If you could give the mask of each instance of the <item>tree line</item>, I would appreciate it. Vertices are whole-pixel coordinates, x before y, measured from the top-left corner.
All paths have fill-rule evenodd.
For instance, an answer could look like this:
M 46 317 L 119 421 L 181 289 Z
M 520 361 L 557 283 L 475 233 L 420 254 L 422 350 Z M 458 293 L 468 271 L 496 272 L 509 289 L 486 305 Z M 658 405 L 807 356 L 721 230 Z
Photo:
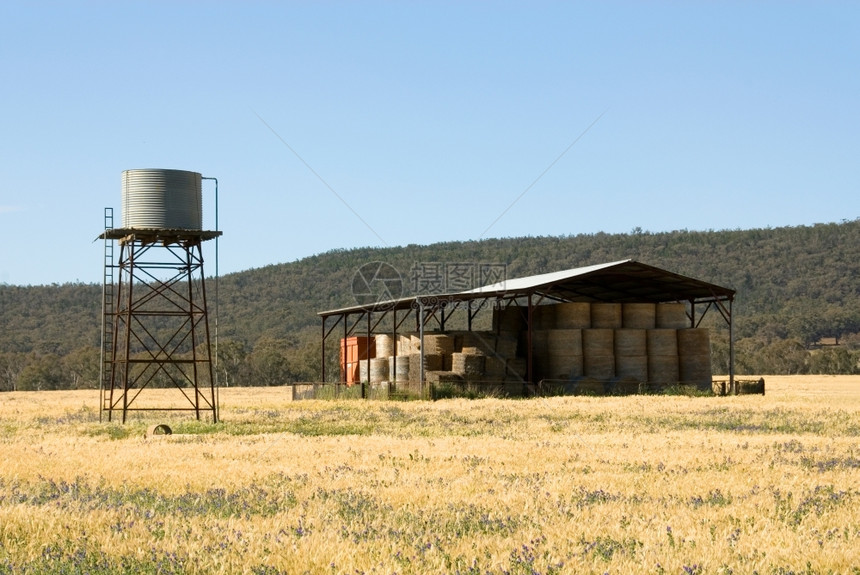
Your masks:
M 219 382 L 226 385 L 270 385 L 319 379 L 320 320 L 316 312 L 355 304 L 354 283 L 358 271 L 369 262 L 384 262 L 401 273 L 401 296 L 419 294 L 430 285 L 428 278 L 462 288 L 468 280 L 479 286 L 483 269 L 501 269 L 508 279 L 628 258 L 737 290 L 734 306 L 735 365 L 737 373 L 858 373 L 860 360 L 860 219 L 827 224 L 746 230 L 648 232 L 637 228 L 626 234 L 588 234 L 528 237 L 330 251 L 291 263 L 275 264 L 218 278 Z M 102 287 L 98 284 L 73 283 L 44 286 L 0 285 L 0 390 L 98 387 Z M 727 371 L 728 334 L 722 321 L 711 322 L 713 373 Z M 818 345 L 826 339 L 839 345 Z M 458 275 L 444 275 L 454 269 Z

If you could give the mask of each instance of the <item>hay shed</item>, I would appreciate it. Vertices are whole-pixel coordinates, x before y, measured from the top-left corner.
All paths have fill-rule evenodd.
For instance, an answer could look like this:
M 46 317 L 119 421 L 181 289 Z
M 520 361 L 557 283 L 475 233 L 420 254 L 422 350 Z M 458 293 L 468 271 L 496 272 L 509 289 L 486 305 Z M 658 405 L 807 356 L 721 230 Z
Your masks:
M 326 341 L 339 335 L 342 344 L 357 336 L 377 339 L 377 349 L 388 350 L 385 371 L 380 360 L 376 369 L 368 357 L 361 372 L 368 376 L 368 385 L 384 377 L 390 390 L 407 383 L 424 391 L 428 383 L 457 382 L 463 385 L 492 382 L 505 395 L 527 395 L 541 392 L 542 386 L 556 384 L 572 388 L 635 392 L 645 385 L 660 386 L 683 382 L 710 389 L 710 354 L 707 330 L 699 327 L 704 315 L 714 309 L 728 325 L 730 345 L 730 388 L 734 380 L 732 318 L 734 290 L 628 259 L 619 261 L 506 280 L 463 292 L 419 295 L 319 312 L 322 323 L 322 381 L 326 381 Z M 492 330 L 472 330 L 473 321 L 480 311 L 492 309 Z M 452 331 L 449 325 L 455 314 L 464 314 L 467 329 Z M 347 382 L 342 365 L 341 382 Z M 379 330 L 384 321 L 389 328 Z

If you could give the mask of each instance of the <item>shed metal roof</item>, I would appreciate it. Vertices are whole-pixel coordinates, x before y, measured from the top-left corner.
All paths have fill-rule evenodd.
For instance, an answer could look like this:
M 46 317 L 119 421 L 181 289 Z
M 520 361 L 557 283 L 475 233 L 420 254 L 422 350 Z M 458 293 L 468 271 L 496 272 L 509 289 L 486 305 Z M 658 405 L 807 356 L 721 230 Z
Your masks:
M 413 307 L 416 301 L 429 298 L 435 301 L 443 300 L 453 302 L 487 298 L 499 298 L 508 299 L 533 295 L 559 301 L 642 303 L 655 303 L 675 301 L 724 301 L 733 299 L 735 290 L 677 274 L 633 260 L 629 259 L 508 280 L 466 291 L 444 294 L 419 295 L 366 305 L 359 305 L 317 313 L 324 317 L 365 311 L 405 309 Z

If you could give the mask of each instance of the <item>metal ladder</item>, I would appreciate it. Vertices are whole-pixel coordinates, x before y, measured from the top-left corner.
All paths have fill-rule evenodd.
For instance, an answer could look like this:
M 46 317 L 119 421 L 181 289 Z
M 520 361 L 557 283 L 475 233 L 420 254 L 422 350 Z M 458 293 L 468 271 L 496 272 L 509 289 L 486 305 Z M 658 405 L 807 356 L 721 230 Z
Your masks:
M 115 320 L 114 305 L 114 242 L 105 235 L 104 244 L 104 258 L 102 308 L 102 332 L 100 366 L 100 421 L 105 411 L 110 409 L 110 397 L 105 395 L 112 388 L 112 369 L 114 341 L 114 324 Z M 104 211 L 104 223 L 106 232 L 113 228 L 113 208 L 106 207 Z

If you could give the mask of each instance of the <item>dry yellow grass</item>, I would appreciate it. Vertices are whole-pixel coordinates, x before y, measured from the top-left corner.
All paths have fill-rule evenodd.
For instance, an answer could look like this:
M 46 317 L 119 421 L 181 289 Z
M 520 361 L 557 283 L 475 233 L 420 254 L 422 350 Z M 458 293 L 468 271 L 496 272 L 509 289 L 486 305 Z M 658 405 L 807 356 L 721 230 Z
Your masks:
M 0 395 L 0 572 L 139 573 L 754 573 L 858 573 L 860 564 L 860 377 L 767 377 L 767 396 L 697 397 L 552 398 L 529 400 L 450 400 L 435 402 L 288 401 L 285 388 L 224 389 L 221 393 L 223 423 L 215 425 L 152 412 L 123 426 L 98 422 L 97 392 L 8 393 Z M 175 435 L 145 439 L 145 428 L 156 422 L 169 422 Z

